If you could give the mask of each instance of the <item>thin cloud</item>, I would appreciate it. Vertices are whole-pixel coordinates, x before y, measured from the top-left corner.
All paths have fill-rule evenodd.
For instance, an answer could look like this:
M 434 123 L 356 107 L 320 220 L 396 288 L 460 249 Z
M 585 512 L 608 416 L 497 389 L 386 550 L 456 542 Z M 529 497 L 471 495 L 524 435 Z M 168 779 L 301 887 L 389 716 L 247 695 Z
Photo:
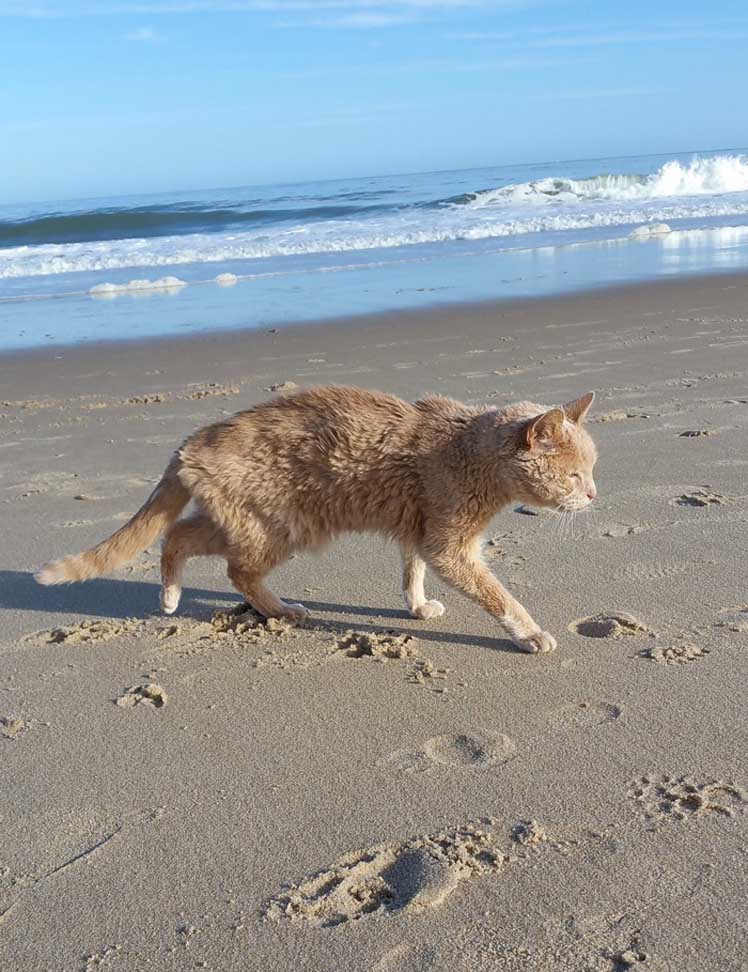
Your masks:
M 691 40 L 700 41 L 745 39 L 748 20 L 733 21 L 736 29 L 729 29 L 724 21 L 697 24 L 661 25 L 645 30 L 619 29 L 615 27 L 607 27 L 594 32 L 580 28 L 553 29 L 541 28 L 528 28 L 522 31 L 495 32 L 491 31 L 467 31 L 453 32 L 447 35 L 450 40 L 474 43 L 500 43 L 524 49 L 538 49 L 600 47 L 635 44 L 658 43 L 672 43 Z
M 142 27 L 126 34 L 126 39 L 130 41 L 147 44 L 160 42 L 161 38 L 153 28 L 147 27 Z
M 141 15 L 236 12 L 248 12 L 278 14 L 299 13 L 315 14 L 338 11 L 344 14 L 382 12 L 382 16 L 397 16 L 407 12 L 428 12 L 507 8 L 525 5 L 525 0 L 152 0 L 104 0 L 94 3 L 89 0 L 52 0 L 34 5 L 27 4 L 20 0 L 0 0 L 0 16 L 37 17 L 62 17 L 86 15 L 110 16 L 121 15 Z
M 670 92 L 673 89 L 663 88 L 641 87 L 597 88 L 590 86 L 589 88 L 566 90 L 530 93 L 524 95 L 528 100 L 541 101 L 575 100 L 630 98 L 643 97 Z
M 370 29 L 384 28 L 412 23 L 414 18 L 410 14 L 385 13 L 361 11 L 336 17 L 320 22 L 320 25 L 339 28 Z

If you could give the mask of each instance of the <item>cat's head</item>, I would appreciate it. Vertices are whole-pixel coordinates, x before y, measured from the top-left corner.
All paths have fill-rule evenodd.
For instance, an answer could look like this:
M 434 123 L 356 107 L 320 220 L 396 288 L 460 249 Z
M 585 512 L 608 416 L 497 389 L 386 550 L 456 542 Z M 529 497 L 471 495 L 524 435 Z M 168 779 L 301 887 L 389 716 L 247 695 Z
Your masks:
M 584 421 L 594 399 L 595 394 L 591 392 L 560 407 L 541 412 L 521 421 L 518 433 L 518 469 L 517 484 L 525 502 L 566 512 L 584 509 L 593 501 L 597 493 L 593 472 L 597 457 L 595 446 L 584 426 Z

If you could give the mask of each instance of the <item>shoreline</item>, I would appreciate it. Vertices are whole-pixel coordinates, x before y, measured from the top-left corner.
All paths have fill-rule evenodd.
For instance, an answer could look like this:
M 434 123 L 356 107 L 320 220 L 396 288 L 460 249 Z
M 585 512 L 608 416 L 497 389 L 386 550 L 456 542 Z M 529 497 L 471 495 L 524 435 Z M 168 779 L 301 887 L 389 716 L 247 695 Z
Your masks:
M 217 278 L 190 282 L 192 268 L 166 268 L 183 275 L 147 281 L 150 285 L 128 290 L 133 272 L 102 274 L 116 289 L 101 296 L 80 288 L 86 280 L 76 280 L 76 293 L 65 296 L 46 294 L 47 299 L 13 300 L 1 303 L 5 352 L 29 348 L 153 338 L 307 324 L 323 321 L 458 308 L 466 305 L 557 298 L 624 286 L 748 272 L 748 225 L 672 232 L 643 239 L 626 238 L 588 243 L 527 248 L 410 254 L 408 259 L 348 265 L 334 268 L 289 266 L 284 273 L 246 274 L 247 264 L 222 264 L 230 283 L 224 286 Z
M 707 273 L 622 283 L 603 283 L 598 286 L 549 295 L 511 297 L 450 303 L 441 302 L 421 307 L 378 311 L 276 323 L 266 327 L 256 326 L 212 328 L 186 333 L 116 338 L 17 348 L 0 349 L 0 368 L 6 363 L 76 354 L 97 356 L 101 353 L 126 349 L 135 352 L 200 349 L 206 344 L 244 345 L 249 339 L 264 345 L 266 337 L 282 335 L 294 340 L 313 333 L 323 340 L 335 334 L 361 333 L 371 329 L 387 332 L 398 323 L 419 332 L 432 325 L 438 328 L 455 319 L 468 326 L 492 316 L 522 318 L 532 327 L 532 315 L 563 316 L 568 309 L 574 314 L 579 303 L 597 306 L 612 301 L 632 300 L 637 303 L 646 299 L 667 307 L 673 298 L 689 300 L 700 291 L 721 292 L 727 289 L 748 287 L 748 271 L 715 271 Z

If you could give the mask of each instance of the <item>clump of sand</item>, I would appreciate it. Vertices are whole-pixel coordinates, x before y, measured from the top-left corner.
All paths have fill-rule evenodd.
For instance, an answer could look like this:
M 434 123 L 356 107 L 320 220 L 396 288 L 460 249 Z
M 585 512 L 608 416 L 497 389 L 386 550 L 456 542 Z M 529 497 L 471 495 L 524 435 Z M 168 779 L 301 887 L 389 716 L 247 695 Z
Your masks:
M 147 683 L 147 684 L 132 686 L 124 691 L 124 693 L 114 701 L 119 707 L 133 707 L 142 704 L 147 704 L 159 709 L 166 705 L 168 698 L 167 694 L 161 686 L 155 683 Z
M 548 840 L 548 835 L 544 828 L 537 820 L 532 819 L 527 821 L 522 821 L 515 825 L 512 832 L 512 838 L 514 842 L 526 847 L 534 847 Z
M 8 739 L 14 739 L 28 728 L 27 723 L 21 718 L 9 716 L 0 716 L 0 735 Z
M 424 658 L 419 658 L 415 662 L 408 680 L 415 684 L 421 685 L 432 684 L 433 688 L 433 682 L 446 680 L 448 675 L 451 670 L 449 668 L 436 666 L 430 659 Z M 445 687 L 436 687 L 435 691 L 447 692 Z
M 397 659 L 412 657 L 417 653 L 413 643 L 417 640 L 412 635 L 389 632 L 378 633 L 350 630 L 337 640 L 338 650 L 342 651 L 349 657 L 355 658 L 370 657 L 378 660 Z
M 268 637 L 280 638 L 287 637 L 293 632 L 294 624 L 286 618 L 264 618 L 248 605 L 242 604 L 230 611 L 217 611 L 212 615 L 211 624 L 217 636 L 224 638 L 239 638 L 244 641 L 257 643 Z
M 169 396 L 162 393 L 154 393 L 129 397 L 124 404 L 141 405 L 158 404 L 168 401 Z
M 669 664 L 684 664 L 701 658 L 708 654 L 709 650 L 691 643 L 684 643 L 667 647 L 650 647 L 641 651 L 641 656 L 660 663 Z
M 224 397 L 239 394 L 241 390 L 238 385 L 224 385 L 212 382 L 207 383 L 207 384 L 195 389 L 176 396 L 179 400 L 185 400 L 194 401 L 212 397 Z
M 654 636 L 654 632 L 649 627 L 634 616 L 624 612 L 604 612 L 575 621 L 569 626 L 569 630 L 587 637 L 598 638 L 619 638 L 625 636 Z

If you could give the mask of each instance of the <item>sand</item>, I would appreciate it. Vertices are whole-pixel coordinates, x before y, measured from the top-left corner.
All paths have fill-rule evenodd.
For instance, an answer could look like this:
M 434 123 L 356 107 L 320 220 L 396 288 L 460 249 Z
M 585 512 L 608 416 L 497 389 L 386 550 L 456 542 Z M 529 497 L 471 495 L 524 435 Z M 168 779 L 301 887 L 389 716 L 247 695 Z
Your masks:
M 745 562 L 748 545 L 748 277 L 717 276 L 534 301 L 462 307 L 184 339 L 15 353 L 0 357 L 0 493 L 4 544 L 0 588 L 0 968 L 3 972 L 206 969 L 216 972 L 615 972 L 621 970 L 744 972 L 748 965 L 748 721 L 748 599 Z M 67 588 L 39 588 L 30 572 L 51 557 L 81 549 L 113 531 L 142 503 L 179 441 L 196 427 L 284 390 L 320 382 L 350 382 L 414 397 L 430 390 L 496 406 L 524 397 L 556 404 L 594 388 L 598 396 L 590 425 L 600 450 L 596 512 L 564 520 L 507 508 L 487 530 L 486 556 L 492 568 L 560 643 L 551 655 L 519 654 L 479 609 L 429 576 L 426 591 L 447 607 L 443 618 L 410 620 L 401 608 L 398 552 L 375 537 L 347 537 L 319 557 L 294 557 L 273 579 L 279 595 L 306 604 L 311 616 L 299 624 L 262 621 L 232 592 L 219 561 L 191 562 L 179 611 L 169 619 L 158 614 L 158 548 L 145 552 L 117 576 Z

